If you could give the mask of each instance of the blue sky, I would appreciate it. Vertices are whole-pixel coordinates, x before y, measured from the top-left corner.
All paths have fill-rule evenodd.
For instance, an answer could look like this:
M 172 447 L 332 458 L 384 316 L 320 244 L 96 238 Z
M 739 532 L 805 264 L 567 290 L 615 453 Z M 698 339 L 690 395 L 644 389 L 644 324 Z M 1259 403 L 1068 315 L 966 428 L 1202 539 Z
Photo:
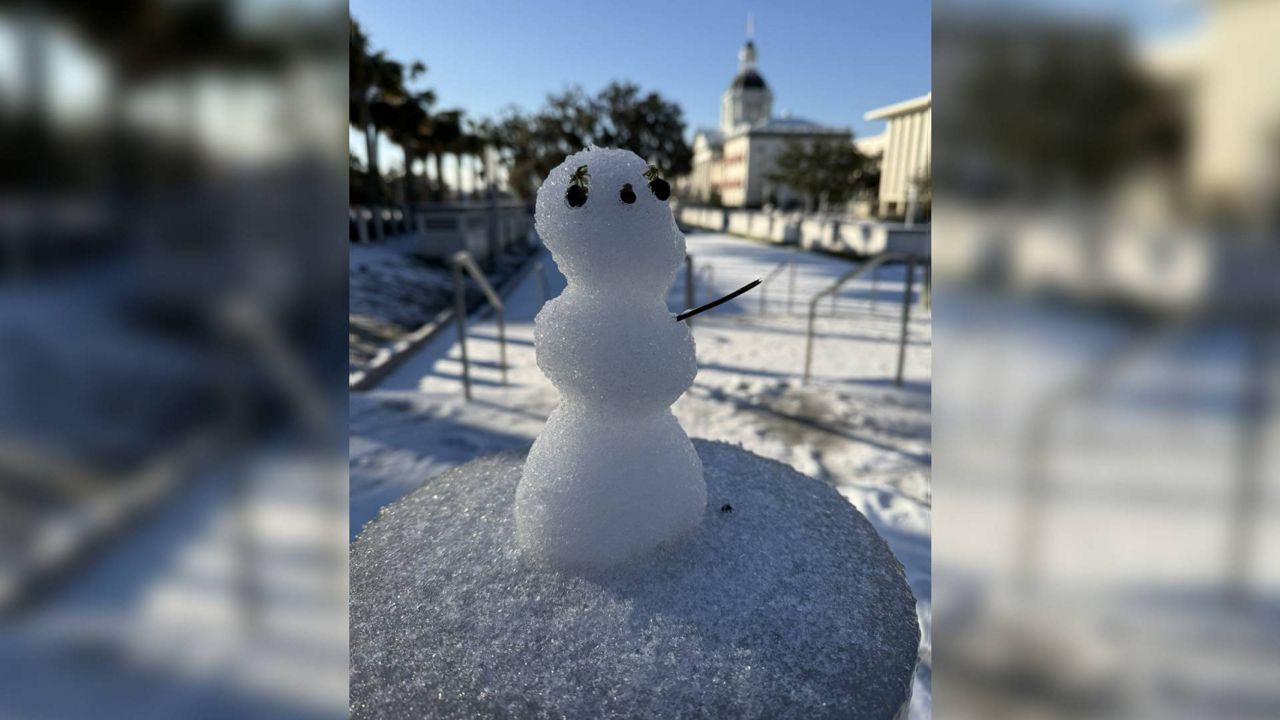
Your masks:
M 720 96 L 736 72 L 736 54 L 744 39 L 747 13 L 754 12 L 760 71 L 774 92 L 776 115 L 785 111 L 823 123 L 851 127 L 860 138 L 880 132 L 882 123 L 861 120 L 870 109 L 929 92 L 931 17 L 929 0 L 845 0 L 757 3 L 726 0 L 573 3 L 504 0 L 434 3 L 423 0 L 351 0 L 351 12 L 370 36 L 372 45 L 403 61 L 422 60 L 429 68 L 421 83 L 436 90 L 440 107 L 461 107 L 474 117 L 492 116 L 511 103 L 529 110 L 539 107 L 547 94 L 577 83 L 592 94 L 612 80 L 629 80 L 681 104 L 689 128 L 717 125 Z

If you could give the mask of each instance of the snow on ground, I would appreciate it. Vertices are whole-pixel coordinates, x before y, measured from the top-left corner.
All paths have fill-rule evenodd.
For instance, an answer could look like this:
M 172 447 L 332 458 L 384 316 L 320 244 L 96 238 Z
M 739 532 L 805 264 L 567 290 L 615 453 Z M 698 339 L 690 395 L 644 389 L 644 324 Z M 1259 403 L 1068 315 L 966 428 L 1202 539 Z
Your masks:
M 344 473 L 338 457 L 315 458 L 315 446 L 280 442 L 278 426 L 255 425 L 251 448 L 244 427 L 230 427 L 227 379 L 247 376 L 256 357 L 229 362 L 221 338 L 154 322 L 170 307 L 158 302 L 130 259 L 115 259 L 5 283 L 0 293 L 0 485 L 0 599 L 13 589 L 11 578 L 24 582 L 33 563 L 53 580 L 6 614 L 0 633 L 0 718 L 86 718 L 345 718 L 347 663 Z M 252 387 L 243 397 L 253 402 L 261 392 Z
M 349 370 L 354 371 L 373 359 L 380 348 L 390 344 L 432 319 L 439 311 L 452 305 L 454 298 L 451 271 L 444 263 L 429 261 L 413 255 L 420 238 L 415 235 L 401 235 L 376 244 L 351 244 L 349 248 Z M 496 270 L 489 279 L 496 284 L 519 266 L 524 256 L 518 253 L 500 259 Z M 468 283 L 468 302 L 480 299 L 479 289 Z
M 918 604 L 924 635 L 911 717 L 928 717 L 930 700 L 930 462 L 931 323 L 928 311 L 916 303 L 910 321 L 903 388 L 894 385 L 904 268 L 884 268 L 874 293 L 870 277 L 846 285 L 834 305 L 824 300 L 819 307 L 812 380 L 803 384 L 807 300 L 856 264 L 850 260 L 761 244 L 720 234 L 690 234 L 687 246 L 697 269 L 697 305 L 766 275 L 784 260 L 796 260 L 796 287 L 791 312 L 787 311 L 788 270 L 782 271 L 765 287 L 692 320 L 700 369 L 693 387 L 672 408 L 690 436 L 725 440 L 832 483 L 872 521 L 904 564 Z M 480 319 L 469 329 L 467 338 L 473 401 L 463 400 L 461 353 L 454 328 L 443 331 L 372 392 L 353 394 L 350 401 L 351 536 L 383 507 L 442 471 L 482 455 L 533 441 L 558 397 L 535 363 L 531 322 L 544 297 L 537 272 L 532 274 L 509 296 L 506 321 L 508 385 L 502 386 L 496 322 Z M 558 294 L 565 285 L 548 256 L 543 256 L 548 297 Z M 683 271 L 668 296 L 672 311 L 685 308 Z M 768 304 L 762 316 L 759 303 L 766 292 Z

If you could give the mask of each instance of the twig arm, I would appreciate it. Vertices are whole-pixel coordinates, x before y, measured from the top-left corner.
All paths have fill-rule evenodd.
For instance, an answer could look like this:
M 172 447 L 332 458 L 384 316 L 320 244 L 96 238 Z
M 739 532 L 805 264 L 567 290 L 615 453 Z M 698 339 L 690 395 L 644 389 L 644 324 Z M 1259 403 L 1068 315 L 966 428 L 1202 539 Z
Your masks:
M 720 298 L 691 310 L 688 310 L 676 316 L 676 321 L 679 322 L 716 307 L 733 299 L 747 292 L 757 286 L 762 282 L 759 278 L 730 293 Z

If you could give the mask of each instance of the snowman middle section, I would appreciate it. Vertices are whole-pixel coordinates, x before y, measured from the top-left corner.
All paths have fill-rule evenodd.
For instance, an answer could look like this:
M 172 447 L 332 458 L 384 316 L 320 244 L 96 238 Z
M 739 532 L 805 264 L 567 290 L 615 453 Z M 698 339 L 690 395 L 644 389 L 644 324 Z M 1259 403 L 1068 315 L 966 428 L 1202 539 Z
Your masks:
M 701 464 L 691 442 L 669 408 L 691 384 L 697 370 L 693 339 L 687 325 L 675 322 L 663 300 L 663 288 L 599 287 L 571 282 L 564 293 L 546 305 L 535 320 L 535 342 L 539 367 L 559 391 L 562 399 L 529 453 L 516 498 L 517 529 L 523 547 L 552 564 L 565 569 L 607 567 L 645 554 L 665 543 L 673 542 L 700 524 L 707 502 Z

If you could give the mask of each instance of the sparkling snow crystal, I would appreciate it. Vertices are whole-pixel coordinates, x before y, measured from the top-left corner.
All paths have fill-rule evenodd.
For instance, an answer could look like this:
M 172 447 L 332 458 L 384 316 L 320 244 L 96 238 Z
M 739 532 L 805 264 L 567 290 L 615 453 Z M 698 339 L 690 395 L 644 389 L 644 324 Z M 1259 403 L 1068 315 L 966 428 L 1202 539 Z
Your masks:
M 599 568 L 637 558 L 665 543 L 677 542 L 700 523 L 707 498 L 702 466 L 690 442 L 669 407 L 691 385 L 697 370 L 692 336 L 686 324 L 675 322 L 664 299 L 683 260 L 686 246 L 667 203 L 650 189 L 646 163 L 630 151 L 592 148 L 572 155 L 550 173 L 537 195 L 536 229 L 568 281 L 567 290 L 546 305 L 534 321 L 537 363 L 562 397 L 530 452 L 518 490 L 515 510 L 519 541 L 530 555 L 561 568 Z
M 396 719 L 502 717 L 525 718 L 892 718 L 907 700 L 920 636 L 914 601 L 900 565 L 867 520 L 831 487 L 778 463 L 722 443 L 694 441 L 704 467 L 709 501 L 699 524 L 678 547 L 661 548 L 640 560 L 602 570 L 566 573 L 530 561 L 516 545 L 512 505 L 525 454 L 515 451 L 485 457 L 443 474 L 391 506 L 361 534 L 351 550 L 351 718 Z

